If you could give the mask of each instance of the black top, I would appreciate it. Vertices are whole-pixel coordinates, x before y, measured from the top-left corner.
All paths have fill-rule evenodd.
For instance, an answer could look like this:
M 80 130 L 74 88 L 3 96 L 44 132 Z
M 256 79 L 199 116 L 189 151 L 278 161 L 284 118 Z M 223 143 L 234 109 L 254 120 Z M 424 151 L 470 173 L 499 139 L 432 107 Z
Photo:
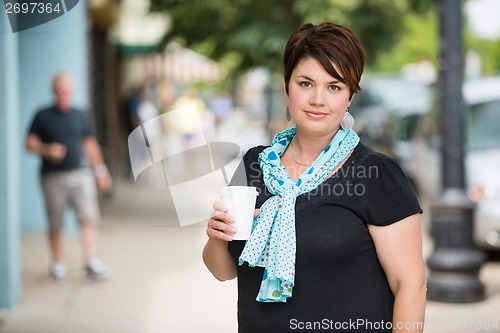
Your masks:
M 59 171 L 76 169 L 82 166 L 83 149 L 82 144 L 84 138 L 95 134 L 86 113 L 73 109 L 66 111 L 59 110 L 54 106 L 37 112 L 30 127 L 29 132 L 38 136 L 43 143 L 59 143 L 65 145 L 67 152 L 65 158 L 58 164 L 54 164 L 47 160 L 42 159 L 41 172 L 45 173 L 53 171 Z
M 246 264 L 237 267 L 238 289 L 238 320 L 240 333 L 287 332 L 300 330 L 313 331 L 335 330 L 335 332 L 391 332 L 390 325 L 392 318 L 394 298 L 383 270 L 379 262 L 367 225 L 385 226 L 422 211 L 409 181 L 395 160 L 359 144 L 338 172 L 313 191 L 300 195 L 296 202 L 296 260 L 295 283 L 292 296 L 286 303 L 262 303 L 255 301 L 262 279 L 263 267 L 252 268 Z M 244 164 L 246 171 L 246 183 L 259 189 L 256 207 L 260 207 L 270 196 L 264 184 L 257 159 L 259 153 L 266 147 L 260 146 L 251 149 L 246 153 L 233 181 L 233 185 L 244 184 L 238 176 L 242 174 Z M 229 245 L 229 250 L 236 264 L 246 241 L 231 241 Z

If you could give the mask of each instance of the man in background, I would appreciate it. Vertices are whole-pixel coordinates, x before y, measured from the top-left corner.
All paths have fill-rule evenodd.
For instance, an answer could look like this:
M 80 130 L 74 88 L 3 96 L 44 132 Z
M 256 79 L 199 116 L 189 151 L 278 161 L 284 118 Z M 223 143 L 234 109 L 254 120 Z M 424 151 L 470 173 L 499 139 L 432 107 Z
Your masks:
M 40 156 L 41 162 L 41 182 L 49 225 L 48 230 L 49 245 L 52 258 L 51 274 L 54 279 L 59 280 L 64 279 L 67 275 L 67 269 L 63 261 L 62 234 L 65 207 L 69 206 L 74 209 L 80 227 L 82 246 L 85 258 L 84 267 L 84 277 L 89 280 L 99 280 L 109 278 L 112 271 L 97 258 L 97 244 L 98 232 L 97 225 L 100 219 L 100 215 L 96 185 L 99 190 L 104 193 L 109 192 L 112 186 L 112 180 L 104 163 L 99 145 L 88 117 L 85 113 L 72 107 L 71 102 L 73 91 L 73 79 L 68 73 L 57 73 L 52 80 L 52 86 L 54 97 L 54 105 L 37 112 L 29 129 L 25 144 L 28 150 Z

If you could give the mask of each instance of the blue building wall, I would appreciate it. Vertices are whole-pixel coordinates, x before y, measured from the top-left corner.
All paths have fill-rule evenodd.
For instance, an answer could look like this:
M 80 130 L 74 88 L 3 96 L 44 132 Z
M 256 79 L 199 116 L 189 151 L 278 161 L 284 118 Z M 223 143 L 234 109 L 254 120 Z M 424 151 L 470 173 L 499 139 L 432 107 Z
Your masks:
M 74 101 L 77 106 L 86 107 L 88 103 L 87 76 L 87 2 L 82 0 L 78 5 L 61 17 L 35 28 L 14 34 L 11 29 L 2 3 L 0 3 L 0 56 L 0 308 L 12 307 L 19 301 L 22 289 L 20 266 L 21 260 L 20 251 L 21 231 L 40 231 L 46 229 L 46 220 L 38 177 L 39 162 L 37 157 L 25 151 L 24 142 L 29 125 L 36 110 L 52 103 L 51 79 L 55 72 L 62 70 L 72 73 L 75 79 L 76 87 Z
M 18 40 L 17 35 L 11 33 L 9 24 L 5 14 L 0 14 L 0 307 L 11 307 L 19 300 L 21 287 L 20 264 L 20 223 L 19 168 L 19 149 L 16 141 L 19 118 L 18 93 L 18 77 L 17 73 L 18 63 Z

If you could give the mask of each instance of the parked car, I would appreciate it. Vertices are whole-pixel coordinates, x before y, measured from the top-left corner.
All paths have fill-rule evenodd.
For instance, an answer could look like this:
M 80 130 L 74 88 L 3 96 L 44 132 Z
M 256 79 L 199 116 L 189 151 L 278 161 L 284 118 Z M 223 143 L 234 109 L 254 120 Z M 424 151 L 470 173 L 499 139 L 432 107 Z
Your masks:
M 469 196 L 477 203 L 474 218 L 474 238 L 477 245 L 481 248 L 487 250 L 500 250 L 500 77 L 487 77 L 478 79 L 466 81 L 463 88 L 463 92 L 466 103 L 466 137 L 465 158 L 466 174 L 465 178 Z
M 413 184 L 425 211 L 429 212 L 431 202 L 441 189 L 441 163 L 440 140 L 436 118 L 436 112 L 432 111 L 434 96 L 432 89 L 425 85 L 395 77 L 374 77 L 361 84 L 363 91 L 353 109 L 362 136 L 368 144 L 397 158 Z M 477 245 L 484 250 L 500 250 L 500 77 L 486 77 L 466 81 L 463 86 L 463 93 L 466 106 L 465 113 L 466 128 L 465 163 L 465 180 L 469 196 L 477 204 L 474 215 L 474 238 Z M 430 214 L 426 214 L 424 225 L 428 227 Z

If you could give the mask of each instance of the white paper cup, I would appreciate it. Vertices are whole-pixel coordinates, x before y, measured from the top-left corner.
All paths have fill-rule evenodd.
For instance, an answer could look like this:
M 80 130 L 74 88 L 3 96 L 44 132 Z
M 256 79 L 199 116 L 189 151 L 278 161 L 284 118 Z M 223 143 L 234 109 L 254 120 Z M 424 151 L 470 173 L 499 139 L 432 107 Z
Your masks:
M 250 236 L 252 228 L 256 198 L 258 194 L 256 187 L 242 186 L 227 186 L 220 189 L 221 199 L 229 208 L 228 213 L 234 217 L 235 221 L 233 225 L 238 230 L 233 236 L 235 240 L 247 240 Z

